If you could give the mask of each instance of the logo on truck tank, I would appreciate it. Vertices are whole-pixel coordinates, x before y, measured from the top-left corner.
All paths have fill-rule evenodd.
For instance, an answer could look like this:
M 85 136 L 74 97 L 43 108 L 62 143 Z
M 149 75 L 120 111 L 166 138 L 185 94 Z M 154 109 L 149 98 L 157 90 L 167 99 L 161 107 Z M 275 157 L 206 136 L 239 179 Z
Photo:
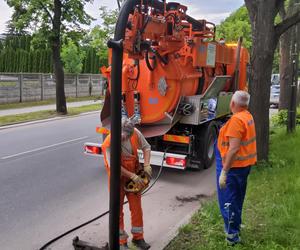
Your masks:
M 149 100 L 148 98 L 149 104 L 158 104 L 158 98 L 151 98 L 150 96 Z

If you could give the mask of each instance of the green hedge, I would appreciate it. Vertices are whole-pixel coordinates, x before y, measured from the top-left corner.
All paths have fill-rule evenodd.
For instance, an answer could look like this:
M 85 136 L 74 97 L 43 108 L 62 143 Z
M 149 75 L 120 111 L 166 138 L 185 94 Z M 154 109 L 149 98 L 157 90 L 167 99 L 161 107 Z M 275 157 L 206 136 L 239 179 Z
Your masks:
M 21 72 L 36 73 L 53 73 L 53 65 L 52 52 L 50 48 L 40 49 L 32 49 L 31 44 L 32 36 L 15 36 L 13 37 L 8 37 L 4 40 L 0 40 L 0 72 L 8 72 L 17 73 Z M 100 73 L 99 71 L 100 65 L 107 61 L 100 58 L 97 54 L 97 51 L 91 47 L 85 47 L 80 49 L 86 50 L 86 57 L 83 63 L 83 68 L 82 73 Z

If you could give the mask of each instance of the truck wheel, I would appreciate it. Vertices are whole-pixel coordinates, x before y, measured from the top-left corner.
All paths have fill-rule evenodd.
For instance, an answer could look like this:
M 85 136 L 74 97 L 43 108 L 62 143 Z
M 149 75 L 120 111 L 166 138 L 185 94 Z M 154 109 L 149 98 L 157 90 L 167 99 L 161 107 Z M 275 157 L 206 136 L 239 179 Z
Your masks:
M 205 169 L 209 168 L 212 164 L 215 158 L 214 145 L 214 143 L 217 137 L 217 124 L 214 122 L 210 122 L 206 127 L 202 128 L 201 132 L 200 143 L 200 150 L 199 152 L 201 161 L 203 165 L 204 169 Z

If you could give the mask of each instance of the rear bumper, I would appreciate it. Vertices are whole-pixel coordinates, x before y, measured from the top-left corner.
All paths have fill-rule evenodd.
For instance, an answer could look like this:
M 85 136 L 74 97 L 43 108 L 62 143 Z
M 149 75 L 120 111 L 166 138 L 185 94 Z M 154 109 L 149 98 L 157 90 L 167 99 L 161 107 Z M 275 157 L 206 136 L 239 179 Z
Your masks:
M 150 164 L 153 165 L 159 166 L 163 165 L 163 167 L 171 168 L 175 169 L 179 169 L 183 170 L 186 169 L 186 164 L 184 165 L 173 165 L 167 164 L 166 159 L 167 158 L 173 158 L 186 160 L 187 158 L 187 156 L 186 155 L 170 153 L 166 153 L 159 151 L 151 151 L 151 153 Z M 144 163 L 143 154 L 144 153 L 140 150 L 138 150 L 139 161 L 140 163 Z
M 177 169 L 181 169 L 182 170 L 186 169 L 187 161 L 187 155 L 171 153 L 166 153 L 159 151 L 151 151 L 150 164 L 153 165 L 161 166 L 169 168 Z M 84 154 L 99 157 L 103 157 L 102 151 L 101 148 L 101 144 L 95 143 L 85 143 L 84 146 Z M 139 161 L 140 163 L 144 163 L 144 159 L 142 150 L 138 150 Z

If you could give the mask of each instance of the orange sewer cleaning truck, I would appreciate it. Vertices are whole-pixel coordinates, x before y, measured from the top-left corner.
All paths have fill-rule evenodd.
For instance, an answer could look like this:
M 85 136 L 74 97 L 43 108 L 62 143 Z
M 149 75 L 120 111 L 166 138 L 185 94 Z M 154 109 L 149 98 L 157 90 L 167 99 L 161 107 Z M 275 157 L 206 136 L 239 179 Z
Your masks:
M 247 69 L 249 61 L 248 51 L 241 46 L 242 38 L 235 44 L 225 44 L 224 40 L 216 41 L 215 36 L 216 28 L 214 24 L 205 20 L 197 20 L 187 15 L 187 7 L 178 3 L 155 0 L 151 1 L 142 1 L 136 0 L 133 8 L 124 24 L 124 39 L 120 41 L 123 51 L 122 76 L 122 116 L 130 118 L 142 132 L 151 145 L 151 164 L 180 169 L 193 168 L 208 168 L 214 160 L 214 152 L 213 147 L 220 125 L 230 116 L 229 103 L 233 93 L 237 90 L 245 90 L 247 86 Z M 110 102 L 111 80 L 111 67 L 102 67 L 101 71 L 107 80 L 107 87 L 104 104 L 101 114 L 101 126 L 97 127 L 97 131 L 105 135 L 110 129 Z M 86 153 L 99 153 L 100 147 L 96 144 L 86 143 L 85 148 Z M 111 51 L 108 59 L 111 64 Z M 124 22 L 120 16 L 118 22 Z M 139 162 L 143 162 L 142 156 Z

